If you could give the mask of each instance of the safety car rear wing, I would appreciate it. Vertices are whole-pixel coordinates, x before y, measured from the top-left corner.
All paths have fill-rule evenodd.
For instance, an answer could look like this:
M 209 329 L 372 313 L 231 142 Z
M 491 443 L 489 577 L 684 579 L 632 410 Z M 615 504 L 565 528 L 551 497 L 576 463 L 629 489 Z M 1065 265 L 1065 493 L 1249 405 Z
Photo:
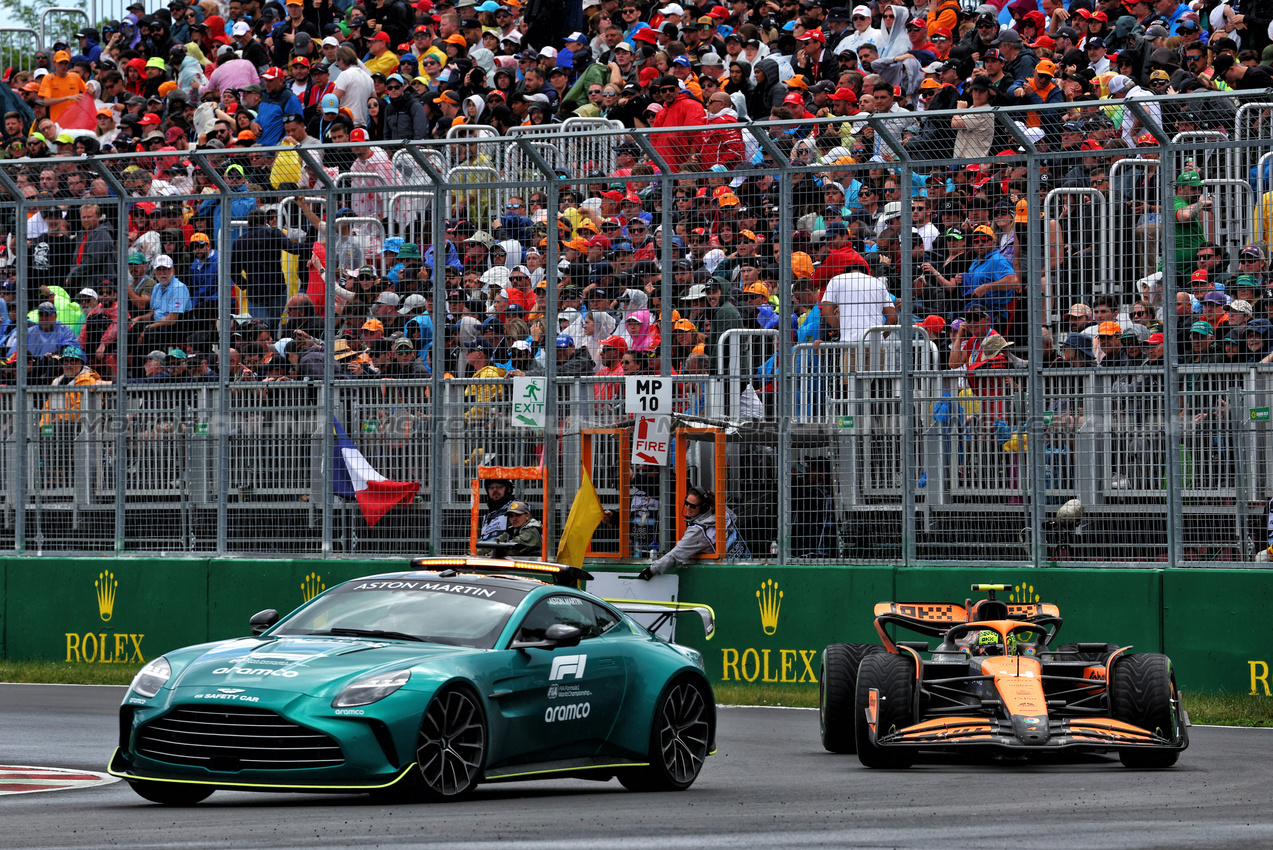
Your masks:
M 707 641 L 714 637 L 714 611 L 709 605 L 666 601 L 656 601 L 621 599 L 608 599 L 604 600 L 626 614 L 654 614 L 659 616 L 648 629 L 655 633 L 674 616 L 683 612 L 696 612 L 701 619 Z

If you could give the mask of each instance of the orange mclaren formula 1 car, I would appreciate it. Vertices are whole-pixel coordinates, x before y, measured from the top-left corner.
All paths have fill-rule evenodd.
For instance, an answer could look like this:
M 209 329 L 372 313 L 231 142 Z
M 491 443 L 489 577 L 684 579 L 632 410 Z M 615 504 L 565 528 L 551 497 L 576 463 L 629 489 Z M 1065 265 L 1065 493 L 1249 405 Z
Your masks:
M 1058 751 L 1117 752 L 1124 766 L 1142 768 L 1169 768 L 1188 745 L 1188 720 L 1169 658 L 1155 653 L 1127 654 L 1127 647 L 1096 643 L 1051 645 L 1063 621 L 1055 604 L 1010 604 L 994 597 L 1008 585 L 976 584 L 971 589 L 989 593 L 988 598 L 963 604 L 886 602 L 875 605 L 875 624 L 883 645 L 833 644 L 824 650 L 820 678 L 820 719 L 823 745 L 834 753 L 856 753 L 867 767 L 900 768 L 910 766 L 923 751 L 976 752 L 1025 756 Z M 927 641 L 898 641 L 890 634 L 901 628 L 940 640 L 931 651 Z

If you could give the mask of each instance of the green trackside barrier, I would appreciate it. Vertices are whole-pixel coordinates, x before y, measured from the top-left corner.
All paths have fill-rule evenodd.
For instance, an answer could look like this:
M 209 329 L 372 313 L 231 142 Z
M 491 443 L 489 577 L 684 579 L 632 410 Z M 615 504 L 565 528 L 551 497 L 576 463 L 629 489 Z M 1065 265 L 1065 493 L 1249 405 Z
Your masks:
M 868 642 L 876 639 L 870 612 L 873 602 L 890 598 L 893 591 L 893 569 L 889 567 L 837 567 L 831 566 L 785 567 L 697 564 L 681 573 L 679 596 L 684 601 L 710 604 L 716 612 L 716 635 L 708 643 L 693 618 L 682 617 L 677 628 L 677 639 L 702 651 L 710 680 L 762 686 L 816 684 L 822 649 L 831 642 Z
M 301 559 L 259 559 L 237 558 L 211 559 L 207 562 L 209 595 L 208 624 L 208 640 L 221 640 L 250 634 L 249 618 L 258 611 L 273 608 L 285 615 L 327 588 L 356 577 L 409 568 L 409 559 L 405 557 L 400 561 L 392 559 L 372 561 Z
M 8 594 L 6 585 L 7 565 L 6 561 L 0 560 L 0 659 L 8 658 L 6 651 L 6 614 Z
M 1108 642 L 1171 654 L 1183 689 L 1273 696 L 1273 642 L 1264 625 L 1273 602 L 1273 573 L 1248 570 L 985 569 L 812 566 L 736 566 L 702 563 L 681 572 L 680 598 L 711 605 L 717 613 L 717 634 L 708 642 L 694 618 L 682 618 L 677 638 L 702 651 L 712 681 L 766 687 L 815 685 L 822 648 L 833 642 L 876 642 L 871 608 L 877 601 L 964 601 L 973 582 L 1005 583 L 1009 601 L 1044 601 L 1058 604 L 1065 622 L 1061 640 Z M 397 560 L 73 558 L 0 558 L 0 658 L 107 663 L 146 661 L 176 647 L 249 634 L 248 617 L 267 607 L 286 613 L 324 589 L 351 578 L 406 567 Z M 616 570 L 610 564 L 589 566 L 594 572 Z
M 1273 607 L 1273 573 L 1253 570 L 1172 570 L 1163 572 L 1163 598 L 1165 650 L 1173 661 L 1181 687 L 1187 691 L 1222 691 L 1267 697 L 1271 696 L 1270 669 L 1273 664 L 1273 635 L 1269 631 L 1268 613 Z
M 5 657 L 14 660 L 38 660 L 99 663 L 142 663 L 175 647 L 206 641 L 208 632 L 207 562 L 203 559 L 105 558 L 14 558 L 7 561 L 4 603 Z

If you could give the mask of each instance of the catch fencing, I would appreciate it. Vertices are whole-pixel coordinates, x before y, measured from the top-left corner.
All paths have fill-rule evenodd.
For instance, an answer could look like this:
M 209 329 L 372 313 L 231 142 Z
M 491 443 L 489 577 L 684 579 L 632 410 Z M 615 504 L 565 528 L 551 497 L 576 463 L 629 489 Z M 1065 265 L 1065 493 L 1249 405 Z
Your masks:
M 246 303 L 276 341 L 290 337 L 292 317 L 259 313 L 252 282 L 220 265 L 217 323 L 200 341 L 226 369 L 172 383 L 127 381 L 101 364 L 107 384 L 50 387 L 51 364 L 6 373 L 0 393 L 0 546 L 15 552 L 282 554 L 345 557 L 468 550 L 474 481 L 484 466 L 541 470 L 513 487 L 542 520 L 553 551 L 586 467 L 606 508 L 625 511 L 630 534 L 602 525 L 593 551 L 632 558 L 675 544 L 678 488 L 690 483 L 718 489 L 753 559 L 780 563 L 1242 565 L 1263 549 L 1273 441 L 1273 369 L 1244 344 L 1199 356 L 1190 342 L 1193 323 L 1216 314 L 1173 309 L 1193 270 L 1173 214 L 1178 173 L 1197 169 L 1212 204 L 1197 220 L 1224 258 L 1217 273 L 1234 275 L 1241 246 L 1267 242 L 1272 99 L 1260 92 L 1244 101 L 1210 95 L 1160 99 L 1226 118 L 1223 128 L 1181 129 L 1135 102 L 1125 105 L 1157 143 L 1098 151 L 1047 147 L 1026 118 L 1045 107 L 994 111 L 1000 149 L 976 159 L 954 159 L 939 132 L 914 134 L 891 117 L 824 118 L 738 128 L 757 157 L 725 174 L 669 166 L 662 133 L 590 121 L 521 129 L 507 138 L 476 126 L 437 142 L 383 143 L 386 169 L 356 158 L 361 145 L 276 148 L 249 156 L 194 150 L 167 177 L 164 195 L 124 180 L 129 154 L 63 162 L 59 179 L 113 192 L 48 198 L 24 190 L 47 166 L 20 160 L 0 163 L 0 211 L 15 245 L 39 238 L 43 211 L 78 216 L 92 203 L 118 234 L 140 201 L 181 203 L 227 253 L 253 221 L 236 203 L 277 210 L 282 231 L 309 247 L 286 268 L 290 293 L 316 291 L 330 305 L 346 271 L 367 264 L 383 275 L 394 266 L 380 251 L 395 236 L 416 244 L 427 265 L 421 278 L 402 277 L 397 292 L 429 294 L 441 306 L 454 286 L 482 292 L 484 269 L 463 267 L 467 244 L 452 235 L 459 219 L 518 246 L 519 260 L 545 272 L 547 317 L 557 313 L 566 295 L 555 285 L 570 270 L 620 259 L 566 246 L 617 213 L 601 195 L 614 182 L 639 191 L 644 212 L 695 247 L 674 196 L 686 186 L 702 192 L 727 258 L 715 274 L 741 318 L 720 333 L 720 307 L 691 302 L 667 230 L 648 245 L 658 274 L 591 273 L 606 285 L 648 292 L 657 345 L 638 368 L 675 386 L 671 467 L 633 464 L 622 377 L 571 377 L 550 343 L 560 327 L 525 328 L 550 344 L 533 371 L 550 382 L 543 429 L 522 428 L 511 414 L 512 377 L 474 377 L 463 347 L 474 330 L 436 320 L 428 378 L 357 378 L 328 356 L 321 376 L 299 381 L 293 368 L 270 371 L 248 338 Z M 825 183 L 851 187 L 851 236 L 889 288 L 896 325 L 849 288 L 839 305 L 843 334 L 803 334 L 810 316 L 792 254 L 826 255 Z M 1020 290 L 1003 299 L 987 294 L 994 325 L 1013 345 L 993 364 L 970 369 L 953 356 L 951 326 L 905 328 L 931 314 L 953 319 L 981 297 L 960 288 L 970 266 L 946 232 L 991 224 L 1021 279 Z M 390 480 L 419 482 L 419 495 L 370 528 L 356 502 L 334 497 L 337 422 L 373 468 Z M 1164 351 L 1130 338 L 1127 360 L 1088 327 L 1083 357 L 1070 354 L 1071 306 L 1113 296 L 1116 322 L 1130 327 L 1134 303 L 1164 323 Z M 866 214 L 853 205 L 862 187 L 889 183 L 926 188 L 932 217 L 913 220 L 911 193 L 901 191 Z M 33 252 L 17 252 L 17 303 L 34 306 L 42 280 Z M 341 315 L 327 310 L 313 336 L 332 340 L 367 317 L 369 298 Z M 653 173 L 614 175 L 617 148 L 634 143 Z M 768 284 L 772 322 L 744 295 L 753 280 Z M 147 350 L 124 328 L 120 345 L 135 372 Z M 245 191 L 226 182 L 230 162 L 246 162 L 254 179 Z M 102 277 L 126 280 L 127 236 Z M 606 303 L 622 335 L 634 309 L 611 296 Z M 951 112 L 906 119 L 949 130 Z M 11 340 L 22 363 L 32 330 L 21 326 Z M 724 215 L 723 191 L 750 209 Z M 697 337 L 680 338 L 676 319 L 695 321 Z M 733 240 L 742 229 L 760 237 L 751 246 Z

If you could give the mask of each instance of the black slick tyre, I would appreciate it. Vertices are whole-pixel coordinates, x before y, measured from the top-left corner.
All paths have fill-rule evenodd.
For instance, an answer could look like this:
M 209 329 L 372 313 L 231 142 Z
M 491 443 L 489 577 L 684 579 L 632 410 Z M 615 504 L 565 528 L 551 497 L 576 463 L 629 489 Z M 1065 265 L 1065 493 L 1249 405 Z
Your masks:
M 1171 662 L 1164 654 L 1143 653 L 1117 657 L 1110 673 L 1110 704 L 1114 718 L 1157 734 L 1174 742 L 1182 740 L 1186 734 L 1178 708 L 1179 698 Z M 1119 751 L 1120 761 L 1127 767 L 1153 769 L 1170 767 L 1176 763 L 1180 750 L 1136 749 Z
M 696 779 L 707 757 L 711 735 L 711 699 L 704 687 L 691 679 L 678 679 L 665 688 L 656 705 L 652 722 L 647 767 L 623 770 L 618 776 L 624 787 L 634 791 L 682 791 L 688 789 Z
M 867 718 L 870 690 L 878 690 L 877 736 L 882 736 L 914 724 L 913 697 L 915 667 L 909 658 L 887 652 L 866 654 L 858 668 L 855 711 L 856 723 L 857 753 L 860 761 L 864 766 L 874 768 L 899 769 L 911 766 L 914 761 L 914 751 L 908 748 L 882 747 L 872 743 Z
M 834 644 L 826 647 L 822 656 L 819 684 L 819 713 L 821 741 L 825 749 L 833 753 L 852 754 L 857 752 L 855 712 L 857 674 L 860 663 L 867 654 L 884 651 L 882 646 L 866 644 Z
M 138 795 L 151 802 L 177 807 L 191 806 L 200 802 L 210 796 L 216 790 L 207 786 L 167 782 L 158 782 L 142 780 L 129 780 L 129 784 Z

